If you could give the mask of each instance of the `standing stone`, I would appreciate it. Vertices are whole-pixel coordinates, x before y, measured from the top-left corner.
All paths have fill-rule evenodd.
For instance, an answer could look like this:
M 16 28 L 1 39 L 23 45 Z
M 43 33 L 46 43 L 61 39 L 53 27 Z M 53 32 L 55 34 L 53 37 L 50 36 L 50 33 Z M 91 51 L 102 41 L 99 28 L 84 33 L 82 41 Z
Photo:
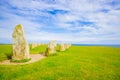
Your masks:
M 53 49 L 52 49 L 54 54 L 55 52 L 56 54 L 56 47 L 57 45 L 55 40 L 51 41 L 51 43 L 53 47 Z
M 45 54 L 45 56 L 48 56 L 50 54 L 56 53 L 56 45 L 55 41 L 51 41 L 47 46 Z
M 35 48 L 34 47 L 34 43 L 31 44 L 31 49 Z
M 31 49 L 35 48 L 36 47 L 35 43 L 32 43 L 31 45 Z
M 67 49 L 68 49 L 68 48 L 67 44 L 64 44 L 64 48 Z
M 66 44 L 65 43 L 66 49 L 69 49 L 70 45 L 71 44 Z
M 29 59 L 30 58 L 29 53 L 29 46 L 26 40 L 24 35 L 24 31 L 22 26 L 23 25 L 19 24 L 15 27 L 13 34 L 12 33 L 13 43 L 13 54 L 12 59 L 14 60 L 18 60 Z
M 51 50 L 49 47 L 47 47 L 45 52 L 45 56 L 48 56 L 50 54 Z
M 41 45 L 40 43 L 32 43 L 31 45 L 31 49 L 32 49 Z
M 65 51 L 65 45 L 64 44 L 60 44 L 60 51 Z
M 47 46 L 45 54 L 45 56 L 47 56 L 52 53 L 53 53 L 53 47 L 51 43 L 50 42 Z

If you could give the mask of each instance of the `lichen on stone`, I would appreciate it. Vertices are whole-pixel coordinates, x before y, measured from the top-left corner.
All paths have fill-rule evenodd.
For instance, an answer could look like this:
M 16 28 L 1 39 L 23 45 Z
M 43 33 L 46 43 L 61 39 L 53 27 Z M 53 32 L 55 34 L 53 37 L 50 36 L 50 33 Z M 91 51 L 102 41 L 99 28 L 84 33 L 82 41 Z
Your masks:
M 12 59 L 17 60 L 29 59 L 30 58 L 29 55 L 29 46 L 25 37 L 23 28 L 21 24 L 18 24 L 15 28 L 13 34 L 12 33 L 13 41 L 13 54 Z

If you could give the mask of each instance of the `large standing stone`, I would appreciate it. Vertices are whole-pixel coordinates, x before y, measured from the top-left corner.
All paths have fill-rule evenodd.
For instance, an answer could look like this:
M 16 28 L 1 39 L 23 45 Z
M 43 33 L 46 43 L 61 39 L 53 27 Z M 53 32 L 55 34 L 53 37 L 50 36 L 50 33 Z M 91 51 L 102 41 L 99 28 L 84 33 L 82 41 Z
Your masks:
M 13 54 L 12 59 L 17 60 L 29 59 L 30 58 L 29 55 L 29 46 L 25 38 L 23 29 L 22 25 L 18 24 L 15 28 L 13 34 L 12 33 L 13 43 Z

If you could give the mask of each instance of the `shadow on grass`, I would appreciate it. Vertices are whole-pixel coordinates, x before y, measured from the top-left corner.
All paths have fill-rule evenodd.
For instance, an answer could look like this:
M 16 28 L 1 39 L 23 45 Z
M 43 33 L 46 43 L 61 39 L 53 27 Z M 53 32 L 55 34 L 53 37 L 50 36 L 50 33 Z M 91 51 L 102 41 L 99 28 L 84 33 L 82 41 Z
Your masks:
M 52 53 L 54 54 L 49 54 L 49 56 L 57 56 L 59 54 L 57 53 Z
M 60 50 L 55 50 L 58 52 L 60 52 Z
M 39 54 L 45 54 L 45 52 L 39 52 Z
M 31 60 L 31 58 L 27 59 L 19 60 L 15 60 L 11 59 L 10 61 L 12 62 L 21 63 L 27 62 Z
M 12 59 L 12 53 L 5 53 L 5 54 L 7 58 L 8 59 Z

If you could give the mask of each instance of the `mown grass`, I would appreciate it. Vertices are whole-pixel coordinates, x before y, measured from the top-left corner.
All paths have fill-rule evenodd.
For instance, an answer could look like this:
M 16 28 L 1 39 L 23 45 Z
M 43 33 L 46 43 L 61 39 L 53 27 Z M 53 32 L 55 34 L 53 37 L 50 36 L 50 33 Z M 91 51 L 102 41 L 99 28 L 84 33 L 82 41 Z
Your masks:
M 10 43 L 9 45 L 5 44 L 0 44 L 0 61 L 7 60 L 7 59 L 11 59 L 12 53 L 12 45 Z M 40 54 L 44 53 L 46 49 L 46 45 L 42 45 L 35 48 L 31 49 L 30 48 L 30 53 L 33 54 L 39 54 L 40 52 Z
M 12 45 L 8 44 L 10 45 L 3 44 L 0 44 L 0 61 L 8 59 L 10 59 L 12 54 Z
M 58 55 L 50 56 L 39 61 L 34 63 L 23 65 L 0 65 L 0 80 L 120 80 L 120 48 L 105 47 L 93 46 L 72 46 L 67 50 L 63 52 L 59 52 L 59 50 L 56 54 Z M 37 47 L 36 51 L 40 51 L 38 49 Z M 0 49 L 1 51 L 1 46 Z
M 31 58 L 27 59 L 19 60 L 15 60 L 11 59 L 10 61 L 12 62 L 21 63 L 27 62 L 31 60 Z
M 30 53 L 33 54 L 35 54 L 38 53 L 36 54 L 40 53 L 44 53 L 46 49 L 46 45 L 44 44 L 45 45 L 41 45 L 32 49 L 30 49 Z

